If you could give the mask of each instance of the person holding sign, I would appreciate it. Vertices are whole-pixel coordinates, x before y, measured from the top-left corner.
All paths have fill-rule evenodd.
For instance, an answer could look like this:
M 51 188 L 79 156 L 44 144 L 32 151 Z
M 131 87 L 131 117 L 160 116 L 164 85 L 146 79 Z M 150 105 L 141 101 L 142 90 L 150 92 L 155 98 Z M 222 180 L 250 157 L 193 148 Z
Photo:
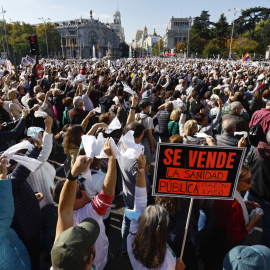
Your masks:
M 131 220 L 130 231 L 127 241 L 129 258 L 133 268 L 137 270 L 150 269 L 183 270 L 186 268 L 184 264 L 180 259 L 176 260 L 175 254 L 170 249 L 166 243 L 166 238 L 168 218 L 168 212 L 161 205 L 152 205 L 147 207 L 147 195 L 145 175 L 144 169 L 139 169 L 137 174 L 135 194 L 134 211 L 126 210 L 125 215 Z M 144 155 L 140 155 L 137 161 L 139 168 L 145 167 L 146 163 L 146 159 Z
M 234 200 L 215 200 L 214 207 L 214 215 L 216 224 L 212 224 L 207 228 L 201 232 L 201 237 L 200 241 L 201 245 L 201 253 L 205 263 L 205 269 L 222 269 L 223 260 L 228 251 L 239 244 L 241 244 L 246 235 L 249 233 L 262 217 L 263 212 L 260 208 L 251 213 L 251 218 L 248 214 L 247 208 L 253 210 L 260 207 L 257 203 L 246 201 L 241 197 L 240 192 L 249 190 L 253 183 L 248 165 L 243 164 L 240 174 Z

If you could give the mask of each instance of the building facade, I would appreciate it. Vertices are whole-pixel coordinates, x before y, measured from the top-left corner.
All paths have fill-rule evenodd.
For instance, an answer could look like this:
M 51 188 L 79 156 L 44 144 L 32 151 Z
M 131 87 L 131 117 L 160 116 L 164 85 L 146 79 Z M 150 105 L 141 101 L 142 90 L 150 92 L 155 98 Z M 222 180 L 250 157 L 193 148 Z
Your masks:
M 133 41 L 131 47 L 135 50 L 139 48 L 144 50 L 144 54 L 146 54 L 151 55 L 153 46 L 154 45 L 159 42 L 159 41 L 161 38 L 158 34 L 157 36 L 155 29 L 154 30 L 153 34 L 148 34 L 148 30 L 146 26 L 145 26 L 144 30 L 137 30 L 135 35 L 135 39 Z
M 113 16 L 113 23 L 111 24 L 110 25 L 113 30 L 114 28 L 115 33 L 119 36 L 120 40 L 120 43 L 125 42 L 124 28 L 122 27 L 121 22 L 121 13 L 117 10 Z
M 84 59 L 91 58 L 101 58 L 105 56 L 108 49 L 109 42 L 115 55 L 119 55 L 119 48 L 120 38 L 112 27 L 109 23 L 105 24 L 93 18 L 91 10 L 90 13 L 90 19 L 78 19 L 67 21 L 55 22 L 56 30 L 60 33 L 61 37 L 62 51 L 63 57 L 68 58 Z
M 184 42 L 188 40 L 189 31 L 191 27 L 192 22 L 192 18 L 191 17 L 187 18 L 176 18 L 172 17 L 169 23 L 169 25 L 163 38 L 164 47 L 166 47 L 170 50 L 174 48 L 176 44 L 180 42 Z

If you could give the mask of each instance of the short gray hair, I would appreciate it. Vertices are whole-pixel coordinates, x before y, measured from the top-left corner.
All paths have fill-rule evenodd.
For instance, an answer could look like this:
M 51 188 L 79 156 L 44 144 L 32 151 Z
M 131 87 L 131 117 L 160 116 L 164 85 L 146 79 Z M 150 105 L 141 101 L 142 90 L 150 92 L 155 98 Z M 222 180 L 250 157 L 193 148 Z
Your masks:
M 233 102 L 228 106 L 230 106 L 230 110 L 233 111 L 235 111 L 237 108 L 238 110 L 241 105 L 242 104 L 238 101 L 235 101 Z

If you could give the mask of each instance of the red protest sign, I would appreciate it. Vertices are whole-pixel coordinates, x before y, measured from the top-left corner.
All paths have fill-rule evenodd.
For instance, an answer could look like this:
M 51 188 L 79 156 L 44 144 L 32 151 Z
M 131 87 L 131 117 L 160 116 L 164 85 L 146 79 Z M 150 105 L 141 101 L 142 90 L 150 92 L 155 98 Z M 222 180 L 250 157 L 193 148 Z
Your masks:
M 241 167 L 244 160 L 245 149 L 233 147 L 220 147 L 177 144 L 160 143 L 157 148 L 153 187 L 153 196 L 160 196 L 187 197 L 192 198 L 215 199 L 233 199 Z

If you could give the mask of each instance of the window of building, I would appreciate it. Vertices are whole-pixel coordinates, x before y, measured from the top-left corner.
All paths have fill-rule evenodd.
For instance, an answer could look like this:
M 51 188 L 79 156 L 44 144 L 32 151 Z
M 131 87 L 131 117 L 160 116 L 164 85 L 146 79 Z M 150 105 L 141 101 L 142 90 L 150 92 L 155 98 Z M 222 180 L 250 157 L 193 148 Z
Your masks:
M 69 34 L 71 35 L 75 35 L 75 31 L 70 31 Z
M 96 33 L 92 31 L 91 31 L 89 35 L 89 43 L 92 44 L 96 44 Z

